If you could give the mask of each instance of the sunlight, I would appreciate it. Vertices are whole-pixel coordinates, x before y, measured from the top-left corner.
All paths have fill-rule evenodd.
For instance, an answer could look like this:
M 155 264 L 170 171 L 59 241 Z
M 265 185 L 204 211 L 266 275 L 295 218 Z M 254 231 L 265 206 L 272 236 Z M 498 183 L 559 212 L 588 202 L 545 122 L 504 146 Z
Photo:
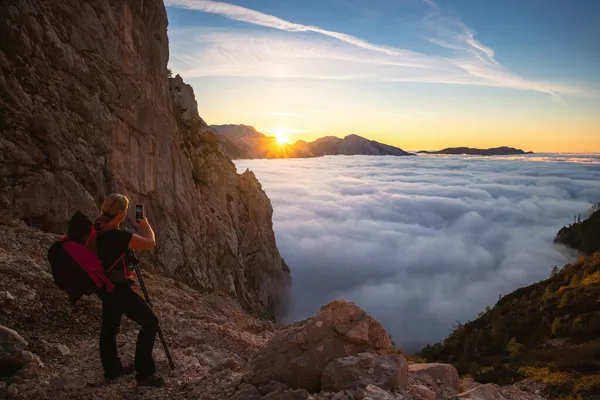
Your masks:
M 288 144 L 289 142 L 289 136 L 288 134 L 290 130 L 286 128 L 274 128 L 273 131 L 275 134 L 276 139 L 278 144 L 282 145 L 283 144 Z

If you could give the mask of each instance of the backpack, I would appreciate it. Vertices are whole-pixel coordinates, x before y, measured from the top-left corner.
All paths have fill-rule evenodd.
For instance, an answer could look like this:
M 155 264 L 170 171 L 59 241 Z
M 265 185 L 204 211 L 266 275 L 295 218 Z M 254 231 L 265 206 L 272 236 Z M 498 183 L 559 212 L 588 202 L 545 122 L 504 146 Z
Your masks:
M 48 251 L 48 260 L 51 267 L 53 279 L 57 287 L 66 292 L 73 304 L 84 295 L 96 294 L 100 295 L 113 290 L 114 285 L 107 277 L 101 261 L 97 254 L 96 239 L 98 235 L 113 228 L 108 226 L 96 232 L 93 222 L 84 214 L 77 211 L 69 222 L 67 236 L 51 245 Z M 123 255 L 109 270 L 113 268 L 117 263 L 122 261 Z

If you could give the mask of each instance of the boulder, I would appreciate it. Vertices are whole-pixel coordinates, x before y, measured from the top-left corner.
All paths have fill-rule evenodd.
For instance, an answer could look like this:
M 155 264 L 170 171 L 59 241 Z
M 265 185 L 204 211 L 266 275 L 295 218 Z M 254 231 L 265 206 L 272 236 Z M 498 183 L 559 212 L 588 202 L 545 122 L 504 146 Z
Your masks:
M 427 363 L 425 364 L 413 364 L 408 366 L 408 372 L 409 376 L 432 387 L 441 386 L 445 388 L 446 390 L 455 394 L 460 391 L 460 380 L 457 370 L 452 365 L 436 363 Z M 441 383 L 437 383 L 438 379 Z
M 10 292 L 6 291 L 1 294 L 3 295 L 2 297 L 6 300 L 11 301 L 15 300 L 15 298 Z
M 404 400 L 404 396 L 400 394 L 395 395 L 376 386 L 372 385 L 368 385 L 363 389 L 357 390 L 355 397 L 356 400 Z
M 331 397 L 331 400 L 353 400 L 354 398 L 354 396 L 350 394 L 350 393 L 346 391 L 341 391 L 343 392 L 339 392 Z
M 511 400 L 517 399 L 520 400 L 542 400 L 545 398 L 540 395 L 542 390 L 536 390 L 537 393 L 532 393 L 525 391 L 520 388 L 513 385 L 510 386 L 502 387 L 499 388 L 501 393 L 506 399 Z
M 329 363 L 323 372 L 321 379 L 321 390 L 336 392 L 346 389 L 350 389 L 371 384 L 386 390 L 393 390 L 397 388 L 405 388 L 407 384 L 408 374 L 408 365 L 403 355 L 387 355 L 381 356 L 371 353 L 361 353 L 355 356 L 350 356 L 334 360 Z
M 66 356 L 71 354 L 71 352 L 69 348 L 66 345 L 62 344 L 58 344 L 57 347 L 58 352 L 63 356 Z
M 436 394 L 434 391 L 423 385 L 414 385 L 410 387 L 409 394 L 416 400 L 436 400 Z
M 20 369 L 33 360 L 27 356 L 32 353 L 26 351 L 28 344 L 26 340 L 13 330 L 7 327 L 0 325 L 0 376 L 11 376 Z
M 505 396 L 501 393 L 499 387 L 493 384 L 483 384 L 485 385 L 480 385 L 466 392 L 464 392 L 458 395 L 457 398 L 463 400 L 507 400 Z
M 236 391 L 230 399 L 231 400 L 261 400 L 263 397 L 255 387 L 251 385 L 246 384 Z
M 289 385 L 274 381 L 271 381 L 265 385 L 260 386 L 258 389 L 261 394 L 265 395 L 272 392 L 284 391 L 288 389 L 289 389 Z
M 15 373 L 12 377 L 12 381 L 18 381 L 29 380 L 37 378 L 39 374 L 44 366 L 42 362 L 39 357 L 28 351 L 24 351 L 21 355 L 22 359 L 27 363 Z
M 210 368 L 209 373 L 211 374 L 215 374 L 227 369 L 231 369 L 229 370 L 234 371 L 240 370 L 241 366 L 238 361 L 232 358 L 228 358 L 214 366 L 215 367 Z
M 321 377 L 324 370 L 332 360 L 364 352 L 383 354 L 389 352 L 392 347 L 390 339 L 382 326 L 353 303 L 345 301 L 335 301 L 326 305 L 313 317 L 305 321 L 295 324 L 288 328 L 277 331 L 261 350 L 249 361 L 246 379 L 249 383 L 259 386 L 273 380 L 287 384 L 292 388 L 302 388 L 312 392 L 319 392 L 321 387 Z
M 206 365 L 212 368 L 220 364 L 225 361 L 225 357 L 222 353 L 213 350 L 209 350 L 199 354 L 199 358 L 202 364 Z

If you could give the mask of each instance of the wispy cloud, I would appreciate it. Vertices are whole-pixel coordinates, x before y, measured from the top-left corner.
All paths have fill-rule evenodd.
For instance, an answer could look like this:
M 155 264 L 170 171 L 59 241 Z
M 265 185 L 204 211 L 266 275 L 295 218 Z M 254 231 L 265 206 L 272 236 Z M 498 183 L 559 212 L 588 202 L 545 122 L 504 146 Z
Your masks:
M 373 43 L 345 33 L 327 30 L 316 26 L 295 23 L 248 8 L 211 0 L 165 0 L 167 6 L 196 10 L 220 15 L 233 20 L 293 33 L 287 35 L 252 31 L 198 29 L 195 40 L 201 49 L 196 53 L 174 58 L 175 68 L 188 76 L 244 76 L 299 77 L 325 79 L 374 80 L 400 82 L 438 83 L 500 87 L 541 92 L 549 94 L 556 98 L 562 95 L 586 95 L 586 91 L 580 87 L 527 79 L 509 71 L 496 60 L 494 50 L 475 39 L 475 32 L 458 19 L 444 13 L 443 9 L 431 0 L 423 0 L 430 8 L 424 23 L 434 33 L 426 38 L 433 43 L 453 51 L 453 57 L 444 57 Z M 324 35 L 322 39 L 305 36 L 306 32 Z M 186 44 L 194 33 L 186 30 Z
M 165 3 L 168 6 L 184 8 L 222 15 L 230 19 L 249 23 L 291 32 L 313 32 L 338 39 L 342 41 L 365 49 L 379 51 L 391 55 L 401 55 L 403 50 L 371 43 L 350 35 L 344 33 L 326 30 L 315 26 L 305 25 L 295 23 L 281 19 L 277 17 L 247 8 L 226 3 L 209 0 L 166 0 Z

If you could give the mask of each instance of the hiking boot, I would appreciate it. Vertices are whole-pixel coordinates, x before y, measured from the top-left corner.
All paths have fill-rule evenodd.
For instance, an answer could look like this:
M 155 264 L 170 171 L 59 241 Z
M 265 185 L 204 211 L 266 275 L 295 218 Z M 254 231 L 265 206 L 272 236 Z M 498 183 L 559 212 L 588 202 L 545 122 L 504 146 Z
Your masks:
M 142 378 L 138 378 L 137 381 L 137 386 L 139 387 L 143 386 L 150 387 L 162 387 L 165 383 L 164 379 L 160 376 L 156 374 L 154 374 Z
M 122 366 L 117 372 L 109 374 L 105 374 L 105 381 L 107 382 L 111 382 L 124 376 L 129 375 L 135 371 L 135 369 L 133 365 L 125 365 L 127 366 Z

